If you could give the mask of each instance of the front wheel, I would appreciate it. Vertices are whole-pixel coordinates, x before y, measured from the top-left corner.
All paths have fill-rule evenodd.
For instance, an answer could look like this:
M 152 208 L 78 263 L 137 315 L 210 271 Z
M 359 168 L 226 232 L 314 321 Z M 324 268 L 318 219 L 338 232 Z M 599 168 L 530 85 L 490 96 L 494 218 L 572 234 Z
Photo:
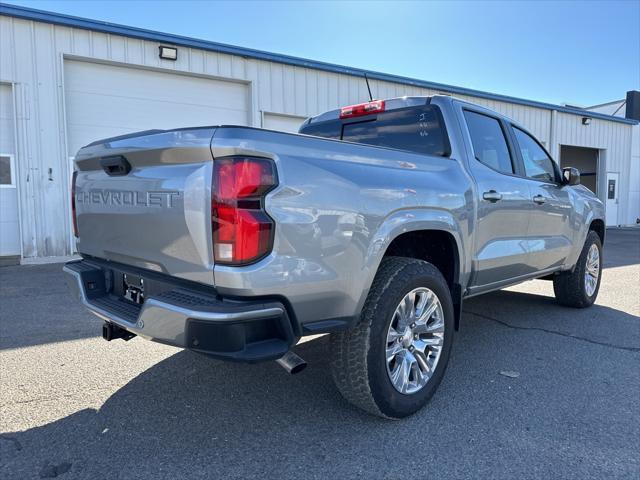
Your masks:
M 450 292 L 447 284 L 439 270 L 431 264 L 420 260 L 398 257 L 387 257 L 382 262 L 364 306 L 359 323 L 353 330 L 332 335 L 331 340 L 333 377 L 340 392 L 349 402 L 372 414 L 389 418 L 400 418 L 413 414 L 425 405 L 437 389 L 446 369 L 452 344 L 454 328 L 454 311 Z
M 589 231 L 581 254 L 573 271 L 560 273 L 554 277 L 554 291 L 557 302 L 562 305 L 577 308 L 584 308 L 592 305 L 595 301 L 600 287 L 602 267 L 602 245 L 599 235 L 593 231 Z

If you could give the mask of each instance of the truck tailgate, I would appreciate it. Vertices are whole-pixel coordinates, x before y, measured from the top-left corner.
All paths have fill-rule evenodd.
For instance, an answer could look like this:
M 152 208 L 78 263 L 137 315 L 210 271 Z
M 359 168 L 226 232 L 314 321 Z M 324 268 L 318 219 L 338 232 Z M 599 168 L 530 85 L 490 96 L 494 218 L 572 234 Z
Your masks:
M 211 192 L 212 158 L 210 144 L 215 128 L 209 127 L 132 135 L 96 142 L 81 149 L 75 159 L 77 171 L 74 196 L 78 229 L 77 250 L 82 254 L 153 270 L 205 284 L 213 284 L 213 257 L 211 239 Z

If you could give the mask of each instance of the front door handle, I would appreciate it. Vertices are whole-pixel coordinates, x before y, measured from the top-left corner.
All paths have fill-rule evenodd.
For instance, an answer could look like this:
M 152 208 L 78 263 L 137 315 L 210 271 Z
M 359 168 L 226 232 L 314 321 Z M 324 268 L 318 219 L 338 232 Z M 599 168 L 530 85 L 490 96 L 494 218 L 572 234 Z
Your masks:
M 542 195 L 537 195 L 533 197 L 534 204 L 535 203 L 539 205 L 544 204 L 546 200 Z
M 484 192 L 483 195 L 483 199 L 493 203 L 497 202 L 502 199 L 502 194 L 494 190 L 489 190 L 491 191 Z

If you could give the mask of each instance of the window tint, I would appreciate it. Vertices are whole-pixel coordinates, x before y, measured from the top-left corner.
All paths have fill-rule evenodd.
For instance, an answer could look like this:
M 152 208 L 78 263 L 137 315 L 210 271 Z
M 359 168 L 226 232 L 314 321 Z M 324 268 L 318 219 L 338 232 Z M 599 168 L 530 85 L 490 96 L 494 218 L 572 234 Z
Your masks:
M 299 128 L 299 133 L 309 135 L 332 139 L 340 140 L 341 132 L 341 123 L 338 121 L 327 121 L 323 122 L 320 122 L 308 124 L 304 124 Z
M 443 156 L 449 155 L 448 141 L 436 110 L 433 106 L 424 106 L 392 110 L 378 115 L 376 120 L 343 124 L 342 140 L 411 151 L 430 155 Z
M 498 120 L 488 116 L 465 110 L 464 114 L 471 138 L 476 159 L 482 163 L 498 171 L 511 174 L 514 173 L 513 166 L 504 133 Z
M 379 114 L 372 119 L 353 121 L 334 120 L 303 125 L 300 129 L 300 133 L 328 138 L 411 151 L 429 155 L 446 156 L 450 155 L 450 147 L 447 135 L 438 107 L 433 105 L 421 106 L 390 110 Z
M 528 134 L 515 127 L 513 129 L 523 160 L 526 176 L 538 180 L 552 182 L 556 182 L 556 171 L 553 162 L 539 144 Z

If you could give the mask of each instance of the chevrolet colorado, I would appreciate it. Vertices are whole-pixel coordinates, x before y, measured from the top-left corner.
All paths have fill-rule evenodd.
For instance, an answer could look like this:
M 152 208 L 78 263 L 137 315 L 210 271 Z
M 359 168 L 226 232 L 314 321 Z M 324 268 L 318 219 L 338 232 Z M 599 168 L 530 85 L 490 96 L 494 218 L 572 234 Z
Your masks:
M 497 113 L 446 95 L 379 100 L 341 108 L 306 120 L 298 135 L 245 127 L 223 126 L 144 132 L 94 142 L 78 151 L 72 186 L 73 220 L 80 259 L 64 266 L 70 287 L 90 310 L 104 319 L 104 339 L 141 337 L 225 359 L 249 362 L 275 359 L 292 373 L 306 365 L 291 349 L 304 335 L 330 333 L 331 365 L 336 386 L 348 401 L 375 415 L 396 419 L 414 413 L 430 399 L 444 375 L 464 299 L 535 278 L 551 279 L 559 304 L 585 308 L 593 303 L 599 290 L 605 229 L 603 204 L 580 183 L 577 169 L 560 170 L 545 149 L 525 128 Z

